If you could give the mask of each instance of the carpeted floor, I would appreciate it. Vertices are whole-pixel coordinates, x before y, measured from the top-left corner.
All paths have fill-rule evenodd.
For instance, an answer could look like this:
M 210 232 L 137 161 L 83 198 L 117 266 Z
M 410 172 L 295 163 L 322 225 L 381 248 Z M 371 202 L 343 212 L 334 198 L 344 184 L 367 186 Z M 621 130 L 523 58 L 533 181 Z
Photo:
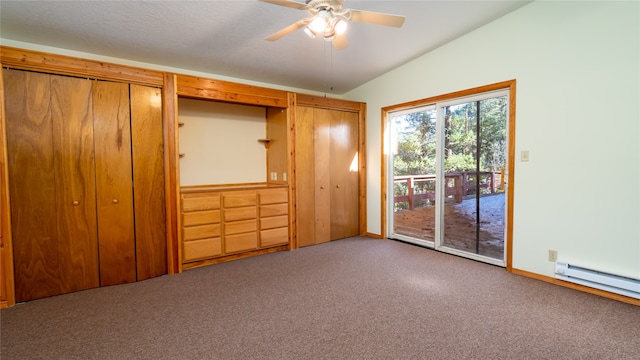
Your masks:
M 640 307 L 607 299 L 508 273 L 503 269 L 399 242 L 358 237 L 304 248 L 295 251 L 274 253 L 186 271 L 178 275 L 160 277 L 137 283 L 94 289 L 20 304 L 0 312 L 1 359 L 18 359 L 640 359 Z

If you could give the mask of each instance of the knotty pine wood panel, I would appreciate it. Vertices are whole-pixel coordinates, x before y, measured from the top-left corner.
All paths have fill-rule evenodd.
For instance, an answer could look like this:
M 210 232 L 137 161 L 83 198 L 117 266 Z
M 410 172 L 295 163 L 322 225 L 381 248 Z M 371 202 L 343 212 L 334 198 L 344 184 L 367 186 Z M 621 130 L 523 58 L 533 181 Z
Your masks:
M 8 178 L 8 170 L 6 138 L 6 117 L 4 101 L 5 97 L 4 77 L 2 73 L 2 65 L 0 62 L 0 309 L 15 305 L 15 292 L 13 262 L 13 250 L 11 237 L 9 189 Z
M 287 136 L 288 132 L 287 121 L 287 109 L 277 108 L 266 108 L 267 127 L 266 125 L 266 136 L 270 141 L 267 146 L 268 147 L 267 156 L 267 182 L 271 184 L 284 184 L 288 183 L 290 175 L 288 172 L 288 145 Z M 272 180 L 270 175 L 274 171 L 277 175 L 277 180 Z M 286 190 L 283 196 L 287 196 Z
M 331 181 L 331 177 L 335 171 L 334 166 L 332 163 L 330 147 L 331 147 L 332 117 L 335 112 L 331 110 L 321 109 L 314 109 L 315 114 L 314 119 L 314 152 L 315 196 L 314 200 L 315 206 L 315 244 L 326 242 L 332 240 L 331 235 Z
M 99 287 L 98 244 L 96 226 L 96 205 L 93 126 L 92 111 L 92 81 L 62 76 L 51 76 L 52 104 L 52 116 L 56 211 L 59 240 L 57 249 L 59 269 L 58 277 L 60 280 L 62 293 Z
M 30 70 L 55 74 L 75 76 L 86 78 L 94 78 L 146 85 L 159 86 L 163 86 L 163 72 L 97 61 L 35 51 L 15 48 L 4 46 L 0 46 L 0 58 L 3 66 L 26 70 Z
M 15 70 L 2 69 L 5 89 L 5 99 L 9 193 L 12 200 L 11 213 L 11 224 L 14 261 L 15 287 L 15 296 L 18 302 L 60 294 L 61 285 L 58 276 L 58 239 L 55 215 L 55 184 L 53 150 L 53 136 L 51 122 L 51 88 L 49 75 Z
M 182 96 L 196 98 L 208 99 L 253 105 L 271 106 L 285 108 L 287 107 L 288 101 L 287 92 L 279 90 L 217 80 L 185 75 L 177 75 L 177 95 Z
M 364 103 L 347 100 L 331 98 L 328 98 L 324 96 L 320 96 L 305 94 L 296 94 L 296 100 L 298 105 L 302 106 L 320 108 L 349 111 L 358 113 L 357 112 L 361 111 L 361 105 Z
M 164 157 L 162 104 L 161 89 L 131 84 L 130 89 L 133 175 L 134 191 L 136 252 L 137 260 L 137 271 L 138 281 L 162 275 L 167 273 L 167 239 L 166 235 Z
M 358 113 L 339 111 L 331 111 L 331 141 L 330 145 L 331 171 L 331 240 L 339 239 L 359 235 L 359 197 L 358 168 L 357 164 L 358 154 Z
M 93 81 L 93 109 L 97 203 L 99 256 L 100 264 L 100 286 L 106 286 L 136 281 L 136 262 L 132 181 L 131 138 L 130 129 L 129 84 L 101 81 Z
M 298 247 L 307 246 L 315 244 L 315 233 L 314 229 L 315 209 L 315 182 L 314 149 L 313 145 L 314 139 L 314 109 L 310 107 L 302 107 L 298 106 L 296 110 L 295 129 L 295 165 L 297 193 L 297 237 Z

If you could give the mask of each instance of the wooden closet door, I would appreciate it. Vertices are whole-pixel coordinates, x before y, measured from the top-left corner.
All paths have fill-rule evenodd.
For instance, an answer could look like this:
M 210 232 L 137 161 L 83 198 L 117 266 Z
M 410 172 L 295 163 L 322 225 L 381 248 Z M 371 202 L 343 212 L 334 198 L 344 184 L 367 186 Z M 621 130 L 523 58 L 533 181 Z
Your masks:
M 314 154 L 314 108 L 298 106 L 296 110 L 295 141 L 295 160 L 296 188 L 297 230 L 297 240 L 300 247 L 307 246 L 315 244 L 315 233 L 314 229 L 315 217 L 315 177 Z
M 4 69 L 5 104 L 9 190 L 11 201 L 11 225 L 14 263 L 15 295 L 18 302 L 60 294 L 61 284 L 58 275 L 58 238 L 56 222 L 55 187 L 52 122 L 51 117 L 51 76 L 43 74 Z
M 93 117 L 96 181 L 99 254 L 100 272 L 100 286 L 114 285 L 136 281 L 136 263 L 133 204 L 131 146 L 129 98 L 129 85 L 122 83 L 93 81 Z
M 335 240 L 359 235 L 359 198 L 358 175 L 358 114 L 344 111 L 331 111 L 330 116 L 331 120 L 330 153 L 331 162 L 330 169 L 331 192 L 330 225 L 331 230 L 330 239 Z
M 162 101 L 160 89 L 137 85 L 130 85 L 132 152 L 134 192 L 135 228 L 138 280 L 159 276 L 167 273 L 167 252 L 166 233 L 164 159 L 163 136 Z
M 58 234 L 58 247 L 57 251 L 59 271 L 58 276 L 61 283 L 61 292 L 66 293 L 99 286 L 98 246 L 96 226 L 96 205 L 92 107 L 92 85 L 90 80 L 59 76 L 51 76 L 53 145 L 55 182 L 55 202 L 56 212 L 54 216 L 57 220 Z
M 331 135 L 332 131 L 331 127 L 333 111 L 325 109 L 315 109 L 314 124 L 314 162 L 315 184 L 314 188 L 315 194 L 314 200 L 315 206 L 315 244 L 326 242 L 332 240 L 331 235 L 331 180 L 333 169 L 333 165 L 331 155 Z

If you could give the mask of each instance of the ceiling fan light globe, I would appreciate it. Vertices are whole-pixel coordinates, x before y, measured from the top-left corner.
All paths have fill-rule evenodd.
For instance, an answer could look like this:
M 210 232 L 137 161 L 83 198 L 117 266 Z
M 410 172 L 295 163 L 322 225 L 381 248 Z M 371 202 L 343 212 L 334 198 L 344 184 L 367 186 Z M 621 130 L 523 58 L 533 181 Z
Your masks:
M 315 33 L 320 33 L 324 32 L 328 25 L 326 19 L 319 14 L 319 15 L 315 16 L 309 25 L 309 28 Z
M 343 19 L 339 18 L 336 17 L 334 22 L 333 27 L 334 30 L 337 35 L 341 35 L 345 33 L 348 26 L 348 22 Z

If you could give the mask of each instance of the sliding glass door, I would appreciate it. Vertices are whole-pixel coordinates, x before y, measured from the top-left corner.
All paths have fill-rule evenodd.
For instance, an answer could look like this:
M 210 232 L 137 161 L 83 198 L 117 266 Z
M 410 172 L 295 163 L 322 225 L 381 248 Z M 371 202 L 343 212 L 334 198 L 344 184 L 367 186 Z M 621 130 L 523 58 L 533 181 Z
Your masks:
M 387 203 L 389 237 L 504 266 L 505 255 L 506 183 L 508 145 L 508 91 L 499 91 L 388 113 L 387 120 L 389 162 L 387 179 L 394 179 L 388 182 L 387 194 L 394 194 Z

